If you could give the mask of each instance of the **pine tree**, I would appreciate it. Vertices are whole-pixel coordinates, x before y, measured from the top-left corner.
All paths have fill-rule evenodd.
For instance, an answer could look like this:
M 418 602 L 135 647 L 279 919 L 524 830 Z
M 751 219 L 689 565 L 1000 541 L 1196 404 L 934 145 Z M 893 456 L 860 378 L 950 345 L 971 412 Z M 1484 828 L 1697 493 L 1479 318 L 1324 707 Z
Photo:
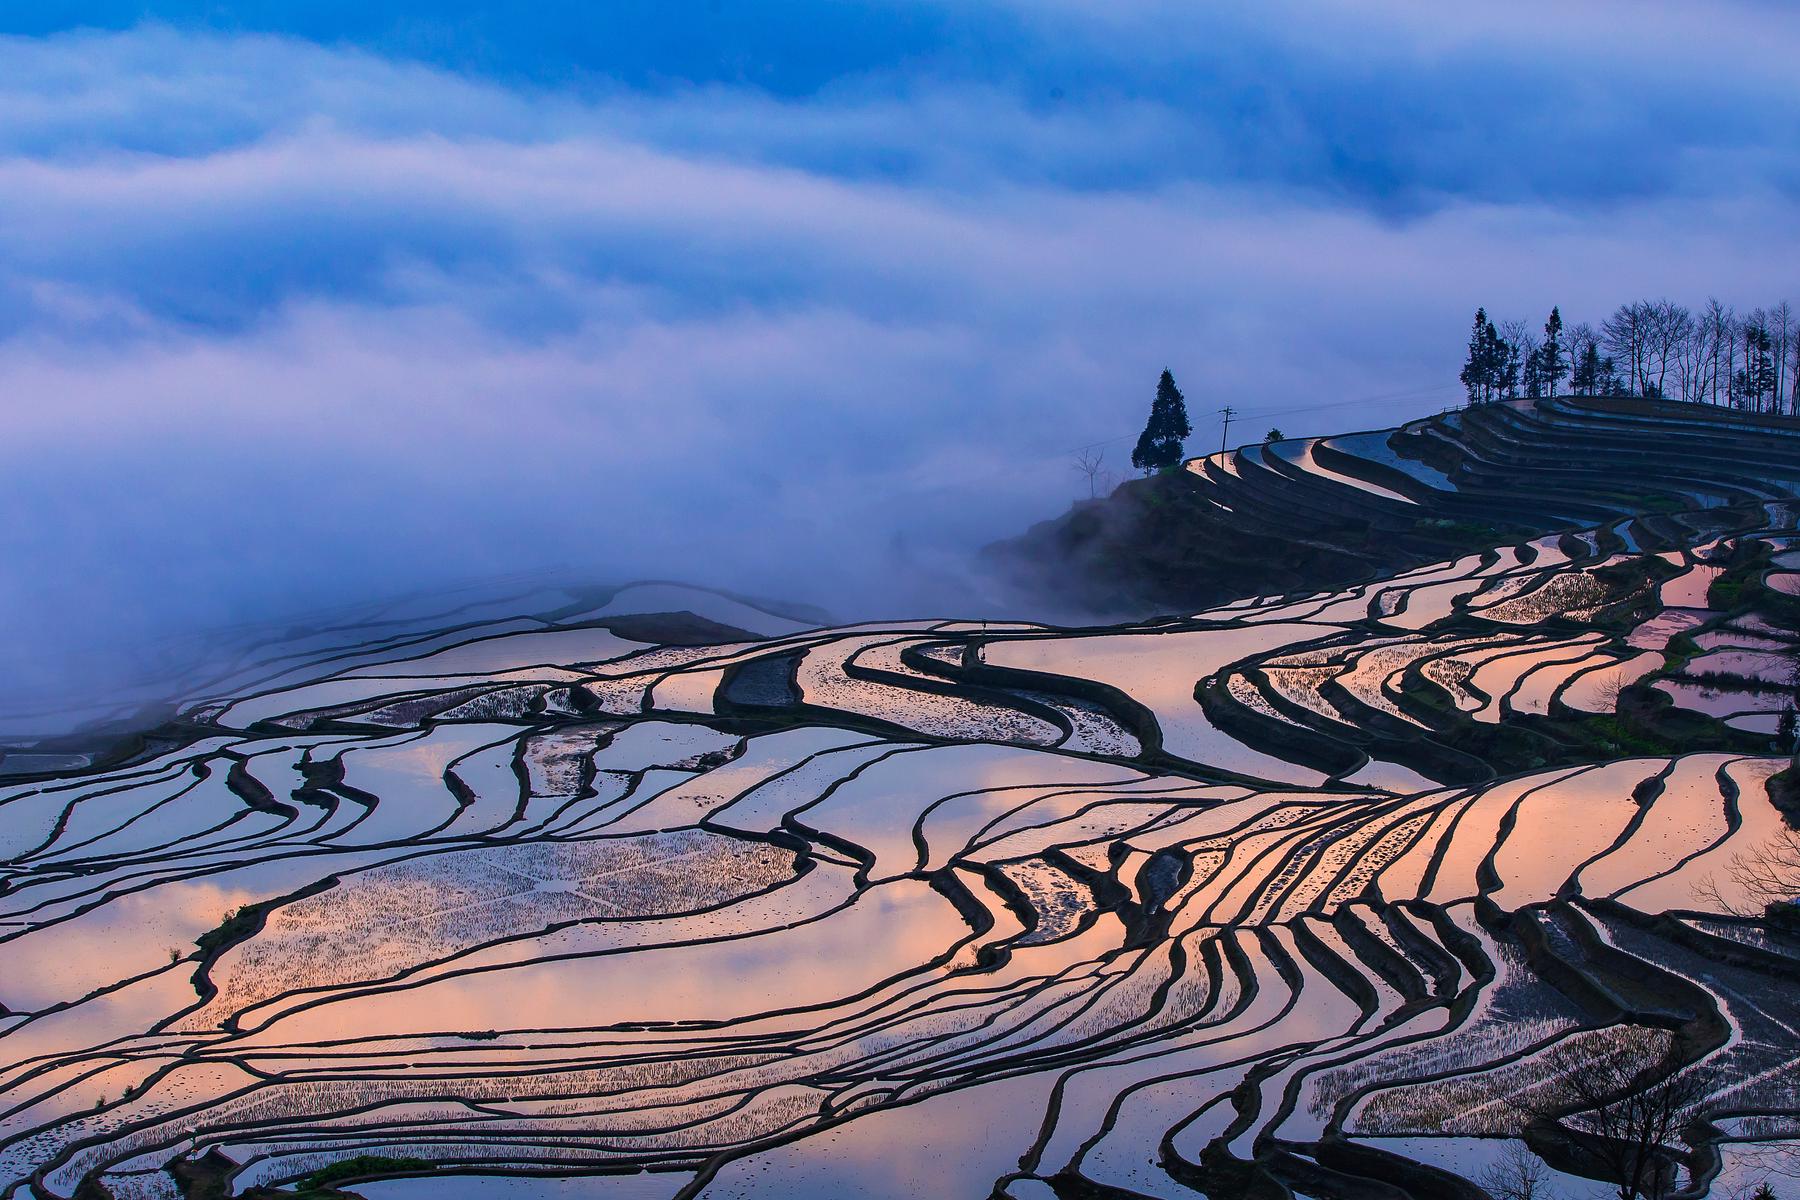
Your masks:
M 1590 341 L 1583 345 L 1575 359 L 1570 378 L 1572 392 L 1577 395 L 1585 396 L 1595 394 L 1596 385 L 1600 367 L 1597 345 Z
M 1774 393 L 1776 376 L 1771 350 L 1772 342 L 1768 330 L 1757 322 L 1746 323 L 1744 331 L 1743 350 L 1744 368 L 1736 373 L 1733 381 L 1735 394 L 1742 400 L 1743 406 L 1758 412 L 1764 411 L 1764 398 Z
M 1554 307 L 1544 327 L 1544 339 L 1539 351 L 1539 366 L 1538 373 L 1544 388 L 1544 394 L 1555 397 L 1558 383 L 1570 370 L 1569 356 L 1565 354 L 1562 341 L 1563 324 L 1558 307 Z
M 1611 355 L 1598 357 L 1594 395 L 1609 396 L 1628 395 L 1626 380 L 1618 373 L 1615 360 Z
M 1469 356 L 1460 375 L 1471 404 L 1490 402 L 1505 396 L 1517 396 L 1522 360 L 1520 347 L 1501 334 L 1497 324 L 1489 321 L 1483 307 L 1477 311 L 1469 342 Z
M 1182 460 L 1184 440 L 1192 432 L 1183 395 L 1176 385 L 1171 372 L 1165 369 L 1162 373 L 1146 425 L 1133 451 L 1132 464 L 1148 473 L 1156 470 L 1178 466 Z
M 1155 446 L 1148 423 L 1136 443 L 1131 456 L 1133 466 L 1141 470 L 1148 476 L 1156 469 L 1151 463 L 1156 454 Z
M 1485 402 L 1489 397 L 1491 373 L 1491 356 L 1490 343 L 1496 337 L 1483 308 L 1478 308 L 1470 335 L 1468 357 L 1459 377 L 1466 389 L 1469 404 Z
M 1778 1200 L 1769 1182 L 1765 1179 L 1752 1194 L 1750 1200 Z
M 1546 395 L 1546 382 L 1543 373 L 1543 358 L 1541 353 L 1535 352 L 1526 356 L 1523 371 L 1523 384 L 1525 396 L 1534 398 Z
M 1756 354 L 1753 365 L 1755 384 L 1758 396 L 1767 398 L 1769 411 L 1776 411 L 1778 407 L 1778 374 L 1772 352 L 1773 341 L 1769 329 L 1765 326 L 1757 329 Z
M 1519 347 L 1514 343 L 1500 336 L 1496 327 L 1490 322 L 1488 329 L 1489 348 L 1488 353 L 1490 386 L 1492 390 L 1492 398 L 1517 397 L 1520 378 L 1521 356 Z

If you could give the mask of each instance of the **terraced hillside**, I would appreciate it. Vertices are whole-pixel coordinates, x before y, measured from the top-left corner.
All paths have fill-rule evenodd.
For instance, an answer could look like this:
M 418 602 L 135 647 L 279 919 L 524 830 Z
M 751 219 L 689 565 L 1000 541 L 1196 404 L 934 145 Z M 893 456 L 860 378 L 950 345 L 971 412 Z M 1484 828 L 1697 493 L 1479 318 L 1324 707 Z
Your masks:
M 1189 610 L 1245 596 L 1336 586 L 1552 531 L 1594 528 L 1604 549 L 1678 549 L 1692 533 L 1676 514 L 1699 508 L 1789 497 L 1800 488 L 1800 421 L 1674 403 L 1568 396 L 1485 405 L 1448 412 L 1390 430 L 1253 445 L 1188 461 L 1185 472 L 1127 483 L 1106 500 L 1087 503 L 987 552 L 994 565 L 1025 593 L 1101 613 Z
M 670 592 L 729 640 L 680 646 L 643 643 L 572 607 L 526 628 L 501 620 L 316 659 L 188 710 L 180 742 L 119 766 L 11 781 L 0 801 L 0 1193 L 17 1199 L 266 1195 L 288 1181 L 380 1197 L 567 1196 L 554 1177 L 584 1172 L 604 1197 L 1349 1197 L 1481 1200 L 1475 1179 L 1523 1136 L 1570 1196 L 1591 1194 L 1579 1113 L 1556 1101 L 1567 1066 L 1629 1062 L 1638 1088 L 1677 1079 L 1704 1099 L 1669 1160 L 1694 1192 L 1741 1184 L 1749 1158 L 1800 1143 L 1800 938 L 1734 863 L 1783 837 L 1788 757 L 1773 746 L 1800 641 L 1800 505 L 1783 498 L 1800 436 L 1692 430 L 1606 409 L 1489 410 L 1402 430 L 1389 474 L 1365 439 L 1253 448 L 1193 467 L 1197 486 L 1268 536 L 1357 492 L 1369 522 L 1415 507 L 1438 519 L 1526 526 L 1588 519 L 1582 531 L 1523 537 L 1337 587 L 1238 597 L 1174 619 L 1096 629 L 938 620 L 821 629 Z M 1540 451 L 1558 422 L 1623 446 L 1637 473 L 1604 493 L 1597 443 L 1560 474 Z

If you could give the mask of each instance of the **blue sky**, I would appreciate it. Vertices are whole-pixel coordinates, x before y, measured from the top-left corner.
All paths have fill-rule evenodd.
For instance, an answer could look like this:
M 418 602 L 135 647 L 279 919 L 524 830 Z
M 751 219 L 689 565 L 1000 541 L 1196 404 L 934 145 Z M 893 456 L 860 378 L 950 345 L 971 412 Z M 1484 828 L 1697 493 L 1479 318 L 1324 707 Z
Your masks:
M 1475 6 L 1373 1 L 788 3 L 106 3 L 7 5 L 0 26 L 0 459 L 12 494 L 0 554 L 33 567 L 0 581 L 0 613 L 61 673 L 59 650 L 521 566 L 560 564 L 605 576 L 684 575 L 858 610 L 958 608 L 961 553 L 1063 508 L 1081 486 L 1066 451 L 1105 440 L 1117 472 L 1163 365 L 1187 388 L 1202 443 L 1224 402 L 1292 433 L 1386 424 L 1453 402 L 1459 347 L 1473 307 L 1538 321 L 1552 302 L 1577 321 L 1641 295 L 1753 305 L 1794 297 L 1800 205 L 1800 14 L 1780 3 L 1587 2 Z

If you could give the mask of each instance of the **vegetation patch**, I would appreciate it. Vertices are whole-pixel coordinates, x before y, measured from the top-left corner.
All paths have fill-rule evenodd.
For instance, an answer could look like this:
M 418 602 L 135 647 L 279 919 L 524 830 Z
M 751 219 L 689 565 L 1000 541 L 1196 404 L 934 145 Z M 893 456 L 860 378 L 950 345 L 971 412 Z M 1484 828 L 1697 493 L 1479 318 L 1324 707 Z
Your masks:
M 343 1181 L 387 1175 L 416 1174 L 434 1170 L 436 1164 L 422 1159 L 376 1155 L 358 1155 L 332 1164 L 305 1177 L 299 1185 L 304 1189 L 322 1189 Z

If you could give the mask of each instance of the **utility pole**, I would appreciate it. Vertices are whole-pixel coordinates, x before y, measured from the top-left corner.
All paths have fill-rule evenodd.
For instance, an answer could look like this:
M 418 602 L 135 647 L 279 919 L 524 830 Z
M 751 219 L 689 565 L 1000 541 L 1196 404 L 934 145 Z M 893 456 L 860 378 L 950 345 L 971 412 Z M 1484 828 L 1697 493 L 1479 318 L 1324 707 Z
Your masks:
M 1228 429 L 1232 419 L 1236 415 L 1236 410 L 1230 406 L 1225 406 L 1219 410 L 1223 418 L 1220 455 L 1222 460 L 1227 448 Z

